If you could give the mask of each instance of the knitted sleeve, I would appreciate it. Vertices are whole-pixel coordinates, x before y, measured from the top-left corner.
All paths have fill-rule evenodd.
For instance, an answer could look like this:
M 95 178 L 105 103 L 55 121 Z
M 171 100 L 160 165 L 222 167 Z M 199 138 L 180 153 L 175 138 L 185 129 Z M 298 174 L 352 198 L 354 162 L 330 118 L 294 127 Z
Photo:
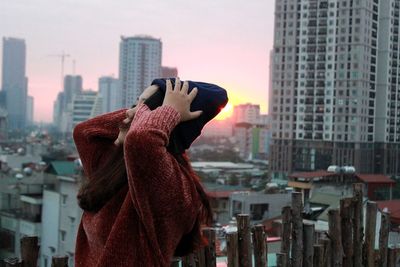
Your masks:
M 126 137 L 124 144 L 124 150 L 128 176 L 129 188 L 134 205 L 137 210 L 149 241 L 154 249 L 155 255 L 159 257 L 164 266 L 169 266 L 175 249 L 183 235 L 191 230 L 200 208 L 200 201 L 192 178 L 185 174 L 176 160 L 166 149 L 171 131 L 180 122 L 180 114 L 173 108 L 169 106 L 162 106 L 152 111 L 145 105 L 140 105 Z
M 119 133 L 119 123 L 123 121 L 126 117 L 126 109 L 122 109 L 116 111 L 100 115 L 80 123 L 75 126 L 73 130 L 73 138 L 83 166 L 84 171 L 87 177 L 91 177 L 91 175 L 101 160 L 105 158 L 104 155 L 114 146 L 114 142 Z

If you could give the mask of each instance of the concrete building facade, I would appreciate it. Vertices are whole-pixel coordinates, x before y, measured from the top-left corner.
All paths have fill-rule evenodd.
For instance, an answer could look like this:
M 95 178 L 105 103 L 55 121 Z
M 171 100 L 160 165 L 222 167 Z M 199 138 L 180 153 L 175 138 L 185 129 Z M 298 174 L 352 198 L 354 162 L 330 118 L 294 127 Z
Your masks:
M 106 76 L 104 76 L 99 78 L 99 92 L 101 96 L 103 101 L 102 106 L 102 113 L 106 113 L 109 112 L 114 111 L 123 107 L 122 104 L 122 99 L 120 83 L 118 79 L 112 77 Z
M 81 93 L 76 95 L 75 95 L 73 100 L 71 104 L 72 116 L 71 127 L 67 129 L 72 131 L 72 130 L 75 125 L 90 118 L 94 117 L 102 113 L 102 98 L 98 92 L 86 90 Z
M 400 159 L 400 115 L 398 75 L 399 47 L 398 35 L 399 27 L 399 9 L 400 1 L 356 0 L 335 0 L 331 1 L 301 0 L 276 1 L 274 48 L 272 56 L 272 85 L 270 92 L 270 110 L 272 125 L 272 138 L 270 168 L 272 176 L 284 176 L 294 171 L 303 171 L 325 169 L 330 165 L 353 165 L 358 172 L 400 175 L 400 167 L 397 163 Z
M 2 91 L 4 92 L 5 100 L 5 107 L 8 113 L 9 128 L 13 130 L 20 130 L 24 129 L 26 122 L 27 96 L 27 88 L 28 80 L 26 76 L 26 45 L 24 39 L 10 38 L 3 38 L 2 74 Z
M 135 36 L 133 37 L 121 37 L 119 63 L 119 79 L 121 82 L 122 104 L 123 107 L 129 107 L 136 103 L 137 99 L 146 87 L 150 85 L 153 79 L 161 77 L 162 44 L 161 40 L 148 36 Z

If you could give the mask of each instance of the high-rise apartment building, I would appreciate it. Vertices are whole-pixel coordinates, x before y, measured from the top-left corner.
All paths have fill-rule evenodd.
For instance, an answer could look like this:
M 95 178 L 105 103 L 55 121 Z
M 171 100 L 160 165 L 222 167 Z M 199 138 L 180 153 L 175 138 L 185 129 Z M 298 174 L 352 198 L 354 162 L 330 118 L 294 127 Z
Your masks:
M 72 121 L 71 127 L 67 126 L 67 130 L 72 132 L 72 128 L 77 124 L 86 120 L 94 117 L 102 113 L 102 97 L 95 91 L 88 90 L 84 90 L 79 94 L 75 94 L 71 105 L 72 109 L 71 116 L 72 114 L 71 123 Z
M 375 0 L 286 0 L 276 2 L 272 80 L 270 95 L 270 108 L 273 136 L 271 148 L 270 169 L 273 176 L 295 171 L 324 169 L 331 165 L 353 165 L 358 172 L 371 173 L 400 174 L 400 115 L 399 60 L 399 0 L 379 1 Z
M 171 78 L 178 77 L 178 69 L 175 67 L 170 67 L 162 66 L 162 70 L 161 75 L 162 78 Z
M 129 107 L 133 105 L 144 89 L 150 85 L 153 79 L 160 77 L 161 73 L 162 45 L 161 40 L 146 36 L 136 36 L 132 37 L 121 37 L 120 47 L 119 70 L 119 79 L 121 83 L 122 103 L 123 107 Z
M 66 75 L 64 78 L 64 87 L 63 91 L 65 95 L 65 104 L 67 104 L 71 103 L 74 96 L 75 95 L 81 93 L 83 89 L 83 81 L 81 76 L 79 75 Z
M 72 102 L 75 96 L 81 94 L 83 89 L 83 78 L 79 75 L 66 75 L 64 78 L 63 91 L 58 93 L 57 98 L 53 105 L 53 122 L 59 131 L 64 132 L 68 132 L 72 131 Z
M 26 117 L 26 124 L 30 126 L 33 125 L 34 121 L 34 98 L 31 96 L 27 96 L 27 100 Z
M 2 91 L 4 92 L 5 100 L 5 106 L 8 113 L 8 124 L 10 129 L 15 130 L 20 130 L 24 129 L 26 122 L 27 91 L 26 64 L 26 45 L 24 39 L 8 38 L 3 38 L 2 76 Z
M 102 113 L 105 113 L 114 111 L 118 109 L 123 108 L 121 98 L 121 90 L 120 83 L 118 79 L 111 77 L 105 76 L 99 78 L 99 92 L 102 98 Z
M 245 123 L 256 124 L 260 123 L 260 105 L 258 105 L 247 103 L 248 104 L 243 104 L 234 106 L 232 117 L 233 123 L 240 123 L 244 122 Z

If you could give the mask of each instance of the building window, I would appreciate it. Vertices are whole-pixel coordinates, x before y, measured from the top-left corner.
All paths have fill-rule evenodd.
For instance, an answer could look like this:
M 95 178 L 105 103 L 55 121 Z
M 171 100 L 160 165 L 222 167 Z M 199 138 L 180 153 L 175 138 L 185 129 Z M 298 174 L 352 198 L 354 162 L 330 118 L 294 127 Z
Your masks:
M 66 239 L 66 231 L 62 230 L 60 230 L 60 239 L 63 243 Z
M 67 203 L 67 196 L 69 195 L 63 194 L 61 196 L 62 201 L 62 205 L 66 205 Z

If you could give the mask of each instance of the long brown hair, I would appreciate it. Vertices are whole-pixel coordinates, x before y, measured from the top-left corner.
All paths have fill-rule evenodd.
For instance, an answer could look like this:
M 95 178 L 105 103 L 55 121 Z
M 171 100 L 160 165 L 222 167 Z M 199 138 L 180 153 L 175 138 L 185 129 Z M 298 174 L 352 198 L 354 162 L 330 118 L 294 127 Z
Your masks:
M 79 205 L 84 211 L 96 212 L 102 208 L 108 200 L 112 198 L 123 187 L 127 184 L 127 175 L 123 151 L 123 146 L 113 147 L 108 159 L 105 163 L 100 165 L 98 169 L 81 186 L 77 196 Z M 170 151 L 187 175 L 192 178 L 202 203 L 202 208 L 191 231 L 187 234 L 183 236 L 175 251 L 175 256 L 183 256 L 188 254 L 207 244 L 207 240 L 202 236 L 201 227 L 204 225 L 210 225 L 212 222 L 212 211 L 208 197 L 203 188 L 198 177 L 193 170 L 185 153 L 175 153 Z

